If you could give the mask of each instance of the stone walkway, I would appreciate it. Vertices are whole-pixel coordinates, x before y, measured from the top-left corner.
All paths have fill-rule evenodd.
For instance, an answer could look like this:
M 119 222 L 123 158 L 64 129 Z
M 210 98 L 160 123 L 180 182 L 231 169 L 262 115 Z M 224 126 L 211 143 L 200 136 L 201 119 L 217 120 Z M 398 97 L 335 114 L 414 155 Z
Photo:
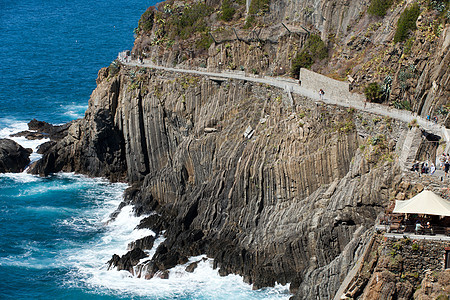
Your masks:
M 433 240 L 446 241 L 450 241 L 450 236 L 440 235 L 418 235 L 411 233 L 385 233 L 384 236 L 388 238 L 399 239 L 403 239 L 401 238 L 407 237 L 412 240 Z
M 122 59 L 121 63 L 126 66 L 150 68 L 180 73 L 186 73 L 204 76 L 248 81 L 265 84 L 284 89 L 286 92 L 298 94 L 312 99 L 316 101 L 345 107 L 354 108 L 358 110 L 388 117 L 408 123 L 416 120 L 418 125 L 425 130 L 442 137 L 447 144 L 445 151 L 450 153 L 450 130 L 442 126 L 429 121 L 408 111 L 395 109 L 381 104 L 363 102 L 359 101 L 342 101 L 338 99 L 331 99 L 326 97 L 320 99 L 317 91 L 307 89 L 299 85 L 297 81 L 280 77 L 258 76 L 252 76 L 242 71 L 234 71 L 212 72 L 204 70 L 195 70 L 166 67 L 155 65 L 146 60 L 142 64 L 135 60 L 124 62 Z

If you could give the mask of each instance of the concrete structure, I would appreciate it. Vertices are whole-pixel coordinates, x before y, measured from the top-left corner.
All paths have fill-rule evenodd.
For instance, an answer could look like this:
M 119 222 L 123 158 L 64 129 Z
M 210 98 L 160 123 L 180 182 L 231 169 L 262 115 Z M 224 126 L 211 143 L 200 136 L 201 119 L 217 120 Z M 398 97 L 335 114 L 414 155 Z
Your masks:
M 310 90 L 314 90 L 318 92 L 321 89 L 323 89 L 325 93 L 325 97 L 329 98 L 338 99 L 343 102 L 357 101 L 364 102 L 365 100 L 365 96 L 361 94 L 355 93 L 351 93 L 349 90 L 349 83 L 332 79 L 323 75 L 314 72 L 307 69 L 302 68 L 299 75 L 301 86 L 305 88 Z

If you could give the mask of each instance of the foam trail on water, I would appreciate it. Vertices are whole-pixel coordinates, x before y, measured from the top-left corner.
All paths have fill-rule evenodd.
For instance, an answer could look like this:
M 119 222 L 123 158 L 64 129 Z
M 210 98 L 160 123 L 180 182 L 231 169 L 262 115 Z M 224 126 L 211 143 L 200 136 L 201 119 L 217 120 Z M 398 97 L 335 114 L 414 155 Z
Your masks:
M 85 112 L 87 109 L 87 105 L 83 105 L 71 104 L 72 105 L 67 105 L 61 106 L 61 109 L 64 111 L 63 114 L 71 118 L 72 119 L 76 119 L 81 118 L 83 117 Z
M 19 183 L 24 183 L 37 182 L 41 180 L 41 178 L 37 175 L 33 175 L 25 173 L 0 173 L 0 178 L 13 180 L 11 181 Z

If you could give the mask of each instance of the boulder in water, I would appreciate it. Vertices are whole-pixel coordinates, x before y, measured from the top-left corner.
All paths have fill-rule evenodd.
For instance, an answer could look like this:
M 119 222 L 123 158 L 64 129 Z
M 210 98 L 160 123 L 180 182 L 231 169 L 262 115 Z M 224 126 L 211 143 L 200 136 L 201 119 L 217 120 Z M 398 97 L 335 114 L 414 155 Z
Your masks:
M 32 152 L 32 150 L 28 148 L 26 149 L 24 148 L 14 141 L 9 139 L 0 139 L 0 173 L 15 172 L 21 172 L 30 162 L 29 156 Z

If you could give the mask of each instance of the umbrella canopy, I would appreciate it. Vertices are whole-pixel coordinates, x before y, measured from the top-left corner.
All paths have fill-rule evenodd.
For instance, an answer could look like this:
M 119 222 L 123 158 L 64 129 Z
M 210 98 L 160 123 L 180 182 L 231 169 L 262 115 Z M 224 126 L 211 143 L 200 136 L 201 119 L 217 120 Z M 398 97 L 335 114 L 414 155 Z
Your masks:
M 450 202 L 440 197 L 431 191 L 425 190 L 408 200 L 404 201 L 397 200 L 393 213 L 411 213 L 433 215 L 446 216 L 450 216 Z

